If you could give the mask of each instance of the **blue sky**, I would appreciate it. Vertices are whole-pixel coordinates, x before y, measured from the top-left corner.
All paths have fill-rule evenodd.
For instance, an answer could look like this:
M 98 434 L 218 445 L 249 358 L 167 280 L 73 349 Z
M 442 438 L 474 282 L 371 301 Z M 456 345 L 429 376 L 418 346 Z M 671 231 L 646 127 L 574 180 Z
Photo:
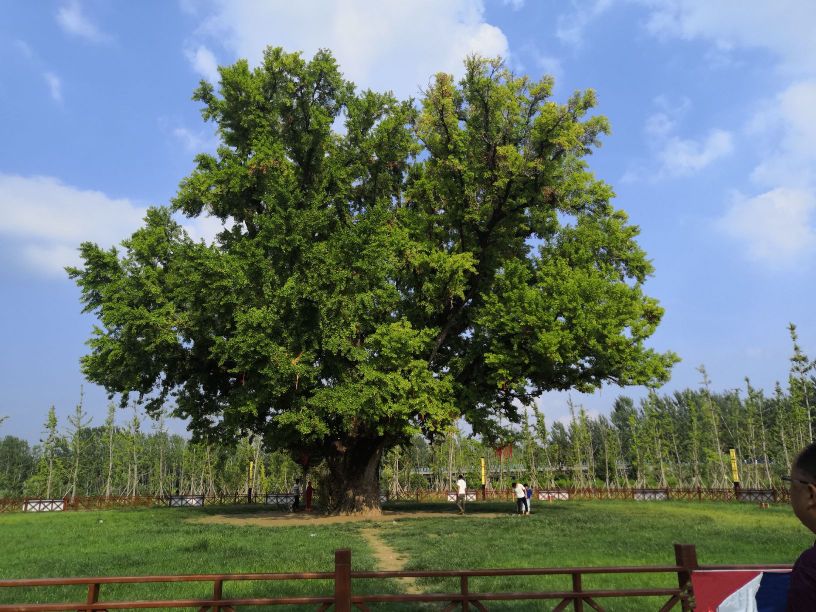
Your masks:
M 673 349 L 682 359 L 665 391 L 699 385 L 698 365 L 705 364 L 716 390 L 739 388 L 745 376 L 767 390 L 786 376 L 791 347 L 786 328 L 788 321 L 798 324 L 803 350 L 816 355 L 816 331 L 813 326 L 816 181 L 816 4 L 809 0 L 539 0 L 362 0 L 282 2 L 275 0 L 187 0 L 128 3 L 106 0 L 0 1 L 0 116 L 3 145 L 0 149 L 0 416 L 8 416 L 0 431 L 37 441 L 51 403 L 63 425 L 85 383 L 85 410 L 101 425 L 107 403 L 104 390 L 83 381 L 78 362 L 94 321 L 80 312 L 79 293 L 61 268 L 78 262 L 76 248 L 85 239 L 112 246 L 136 229 L 147 205 L 167 204 L 198 153 L 216 146 L 212 126 L 203 123 L 191 95 L 200 78 L 215 79 L 215 67 L 245 57 L 255 63 L 269 43 L 310 55 L 321 46 L 332 49 L 347 77 L 362 86 L 414 97 L 436 71 L 460 72 L 464 54 L 502 55 L 517 72 L 556 76 L 555 98 L 563 102 L 574 89 L 596 88 L 600 113 L 608 115 L 614 131 L 590 160 L 593 170 L 617 189 L 617 203 L 642 230 L 640 241 L 657 268 L 646 289 L 666 307 L 665 319 L 650 344 L 659 350 Z M 593 413 L 605 413 L 620 390 L 608 388 L 591 396 L 571 395 Z M 550 394 L 539 399 L 548 420 L 565 417 L 566 394 Z M 194 237 L 212 237 L 218 225 L 207 219 L 186 223 Z

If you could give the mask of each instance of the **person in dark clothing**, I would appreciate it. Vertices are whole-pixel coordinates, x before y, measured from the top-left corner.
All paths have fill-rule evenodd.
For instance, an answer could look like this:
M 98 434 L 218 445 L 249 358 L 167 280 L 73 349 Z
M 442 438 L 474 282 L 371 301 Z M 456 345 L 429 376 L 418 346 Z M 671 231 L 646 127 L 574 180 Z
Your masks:
M 313 494 L 313 489 L 312 485 L 311 480 L 308 480 L 305 491 L 305 509 L 308 513 L 312 511 Z
M 292 489 L 292 493 L 294 498 L 293 500 L 292 511 L 295 512 L 299 510 L 300 497 L 301 491 L 301 485 L 299 479 L 295 481 Z
M 797 457 L 792 464 L 790 477 L 782 477 L 790 484 L 790 496 L 792 509 L 800 522 L 812 532 L 816 534 L 816 443 L 810 443 Z M 788 597 L 788 612 L 816 612 L 816 543 L 814 546 L 804 551 L 795 562 L 791 576 Z

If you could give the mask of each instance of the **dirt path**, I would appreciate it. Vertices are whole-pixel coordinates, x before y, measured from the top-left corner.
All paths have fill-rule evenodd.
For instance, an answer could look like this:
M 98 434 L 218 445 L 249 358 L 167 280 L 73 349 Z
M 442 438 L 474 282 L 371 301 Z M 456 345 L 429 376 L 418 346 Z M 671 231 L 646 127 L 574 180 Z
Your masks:
M 369 516 L 329 516 L 318 514 L 279 512 L 268 512 L 237 515 L 221 514 L 186 520 L 193 523 L 208 524 L 250 525 L 269 527 L 300 526 L 314 526 L 365 521 L 374 522 L 393 522 L 406 519 L 439 518 L 446 517 L 451 520 L 459 520 L 465 517 L 459 517 L 451 512 L 407 512 L 383 511 L 381 515 Z M 388 545 L 380 536 L 380 527 L 376 525 L 362 527 L 360 532 L 370 547 L 376 560 L 376 569 L 382 571 L 400 571 L 405 569 L 406 558 Z M 399 578 L 398 582 L 407 594 L 419 594 L 423 592 L 415 578 Z M 508 516 L 504 513 L 468 513 L 467 518 L 493 519 Z
M 377 528 L 373 527 L 370 527 L 361 529 L 360 533 L 368 543 L 375 557 L 378 571 L 401 571 L 405 569 L 406 558 L 400 554 L 383 541 Z M 415 578 L 401 578 L 396 579 L 407 594 L 418 594 L 423 592 L 419 586 Z
M 272 527 L 295 526 L 314 526 L 365 521 L 382 522 L 389 522 L 406 519 L 439 518 L 446 517 L 452 520 L 458 520 L 465 517 L 460 517 L 450 512 L 406 512 L 384 511 L 379 515 L 352 515 L 328 516 L 320 514 L 281 512 L 270 511 L 250 514 L 224 514 L 212 515 L 188 520 L 195 523 L 210 524 L 250 525 Z M 479 518 L 490 519 L 508 516 L 501 513 L 476 513 L 466 515 L 467 518 Z

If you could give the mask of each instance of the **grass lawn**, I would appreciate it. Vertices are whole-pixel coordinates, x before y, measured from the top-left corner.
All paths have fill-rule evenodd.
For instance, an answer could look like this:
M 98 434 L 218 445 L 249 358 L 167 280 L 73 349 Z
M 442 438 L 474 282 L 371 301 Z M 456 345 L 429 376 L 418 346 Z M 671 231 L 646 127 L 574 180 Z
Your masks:
M 378 569 L 371 546 L 361 531 L 375 529 L 382 541 L 404 559 L 405 569 L 442 569 L 622 565 L 673 565 L 675 542 L 696 544 L 700 563 L 791 563 L 814 539 L 784 505 L 761 510 L 752 504 L 672 502 L 591 501 L 581 502 L 534 503 L 531 516 L 511 516 L 509 503 L 470 503 L 466 516 L 456 516 L 450 504 L 393 504 L 385 508 L 415 513 L 416 518 L 274 527 L 251 525 L 197 524 L 186 520 L 217 513 L 251 517 L 252 508 L 185 508 L 0 515 L 0 578 L 21 578 L 116 575 L 306 571 L 333 571 L 333 550 L 346 546 L 352 549 L 353 570 Z M 104 599 L 203 597 L 210 593 L 207 584 L 168 584 L 147 588 L 134 585 L 103 587 Z M 330 582 L 305 581 L 281 583 L 233 583 L 225 590 L 225 596 L 330 594 Z M 569 577 L 472 578 L 470 591 L 529 590 L 569 586 Z M 84 599 L 84 588 L 54 590 L 0 590 L 1 603 L 47 602 Z M 676 586 L 676 577 L 671 575 L 584 577 L 584 587 Z M 661 605 L 656 600 L 602 601 L 610 610 L 655 610 Z M 490 603 L 490 610 L 549 610 L 555 602 Z M 363 592 L 395 592 L 401 587 L 393 583 L 355 581 L 354 589 Z M 419 580 L 418 587 L 427 591 L 459 590 L 456 582 Z M 427 512 L 451 511 L 450 516 L 421 516 Z M 394 605 L 377 609 L 397 609 Z
M 407 521 L 402 525 L 386 524 L 381 535 L 392 547 L 402 552 L 410 559 L 406 569 L 641 565 L 674 565 L 673 543 L 695 544 L 700 564 L 792 563 L 801 551 L 812 544 L 813 536 L 797 520 L 788 506 L 780 505 L 761 510 L 754 504 L 673 502 L 588 501 L 584 502 L 534 503 L 531 516 L 509 515 L 487 523 L 471 515 L 448 521 Z M 523 590 L 551 588 L 569 589 L 569 577 L 519 578 L 472 578 L 471 591 Z M 676 577 L 671 575 L 583 577 L 584 588 L 667 586 L 676 586 Z M 626 602 L 607 599 L 602 604 L 613 610 L 657 610 L 665 600 L 633 600 Z M 554 604 L 527 602 L 522 606 L 496 603 L 491 609 L 550 610 Z M 443 584 L 428 584 L 428 590 L 438 590 Z M 489 507 L 474 504 L 473 511 Z

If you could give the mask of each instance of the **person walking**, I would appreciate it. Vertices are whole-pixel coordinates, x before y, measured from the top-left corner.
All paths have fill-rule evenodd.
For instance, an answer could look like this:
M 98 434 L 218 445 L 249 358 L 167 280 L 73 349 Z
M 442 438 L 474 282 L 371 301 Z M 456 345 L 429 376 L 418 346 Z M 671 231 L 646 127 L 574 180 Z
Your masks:
M 294 497 L 292 507 L 292 511 L 295 512 L 299 510 L 300 497 L 301 489 L 300 481 L 299 479 L 295 481 L 292 489 L 292 493 Z
M 522 483 L 518 482 L 514 482 L 512 485 L 512 489 L 514 493 L 516 501 L 517 514 L 521 515 L 526 513 L 526 489 Z
M 456 504 L 459 509 L 459 514 L 462 515 L 465 513 L 465 506 L 467 489 L 467 485 L 465 480 L 462 474 L 459 474 L 456 484 L 457 489 L 456 496 Z
M 531 500 L 533 493 L 533 489 L 525 484 L 526 500 L 526 514 L 530 515 Z
M 308 479 L 305 491 L 305 508 L 306 512 L 312 512 L 313 493 L 313 489 L 312 485 L 311 480 Z

